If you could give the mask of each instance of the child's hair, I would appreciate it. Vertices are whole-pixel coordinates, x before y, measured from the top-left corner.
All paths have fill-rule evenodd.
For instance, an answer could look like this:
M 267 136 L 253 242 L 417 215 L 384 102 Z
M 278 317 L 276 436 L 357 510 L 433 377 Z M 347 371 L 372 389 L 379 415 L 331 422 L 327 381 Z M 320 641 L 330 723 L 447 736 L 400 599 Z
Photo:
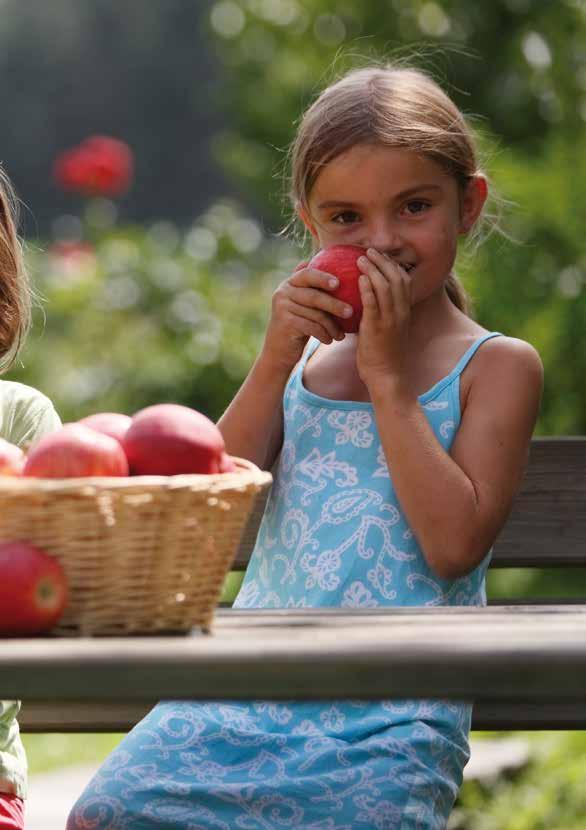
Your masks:
M 31 319 L 31 295 L 27 273 L 24 264 L 21 244 L 17 234 L 17 202 L 12 186 L 0 165 L 0 371 L 6 370 L 13 362 L 27 334 Z
M 295 208 L 301 206 L 307 211 L 310 193 L 322 168 L 333 159 L 358 144 L 373 143 L 411 150 L 431 158 L 455 178 L 462 189 L 479 170 L 472 133 L 459 109 L 434 80 L 420 69 L 388 66 L 354 69 L 325 89 L 303 115 L 291 151 L 291 200 Z M 454 273 L 447 278 L 446 290 L 453 303 L 466 314 L 470 312 L 470 299 Z

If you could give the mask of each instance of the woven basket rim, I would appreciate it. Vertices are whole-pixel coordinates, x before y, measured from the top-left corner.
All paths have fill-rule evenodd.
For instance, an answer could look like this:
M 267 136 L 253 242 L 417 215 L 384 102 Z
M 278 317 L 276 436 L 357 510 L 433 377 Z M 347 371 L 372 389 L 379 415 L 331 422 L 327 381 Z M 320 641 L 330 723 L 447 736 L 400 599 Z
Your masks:
M 169 476 L 84 477 L 74 478 L 44 478 L 0 476 L 0 493 L 61 492 L 84 489 L 88 489 L 92 491 L 117 489 L 137 491 L 186 488 L 203 490 L 210 489 L 217 490 L 253 484 L 264 486 L 272 482 L 271 472 L 264 471 L 247 459 L 230 456 L 238 469 L 234 472 L 211 474 L 185 474 Z

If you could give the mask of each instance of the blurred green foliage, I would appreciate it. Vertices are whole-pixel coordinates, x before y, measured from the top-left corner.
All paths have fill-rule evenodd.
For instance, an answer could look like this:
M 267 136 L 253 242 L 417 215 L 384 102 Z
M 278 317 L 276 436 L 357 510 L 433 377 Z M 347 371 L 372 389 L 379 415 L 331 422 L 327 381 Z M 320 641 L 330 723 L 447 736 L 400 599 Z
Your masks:
M 77 734 L 55 733 L 23 733 L 22 738 L 28 761 L 28 771 L 31 776 L 51 771 L 61 767 L 79 764 L 88 764 L 105 760 L 109 752 L 113 751 L 124 737 L 124 733 L 81 733 Z M 78 793 L 71 793 L 72 802 Z
M 367 3 L 338 0 L 214 0 L 207 21 L 226 70 L 223 89 L 223 103 L 234 127 L 221 136 L 216 150 L 227 168 L 249 186 L 261 209 L 279 210 L 278 200 L 267 200 L 270 178 L 282 168 L 283 149 L 289 145 L 298 115 L 320 89 L 346 69 L 370 61 L 411 59 L 434 74 L 465 113 L 472 113 L 484 129 L 527 156 L 538 157 L 545 151 L 552 135 L 571 146 L 584 136 L 586 103 L 586 3 L 582 0 L 563 0 L 553 3 L 542 0 L 493 0 L 489 3 L 471 3 L 467 0 L 371 0 Z
M 582 348 L 586 319 L 584 296 L 586 261 L 582 227 L 586 227 L 586 210 L 577 195 L 586 187 L 586 161 L 581 148 L 586 137 L 586 0 L 562 0 L 554 5 L 537 0 L 496 0 L 488 4 L 472 4 L 459 0 L 372 0 L 367 4 L 334 0 L 218 0 L 202 8 L 202 24 L 213 38 L 223 64 L 222 99 L 235 127 L 218 135 L 215 148 L 226 169 L 259 207 L 255 214 L 235 203 L 215 203 L 186 230 L 164 221 L 146 228 L 99 225 L 100 205 L 90 204 L 80 234 L 95 245 L 95 255 L 70 260 L 52 253 L 52 239 L 30 245 L 29 263 L 48 318 L 44 327 L 41 312 L 19 366 L 10 375 L 47 391 L 67 420 L 104 408 L 133 412 L 145 405 L 165 400 L 189 404 L 217 419 L 239 386 L 261 345 L 273 290 L 305 252 L 275 235 L 289 217 L 286 196 L 286 152 L 301 112 L 323 85 L 346 68 L 382 58 L 407 57 L 433 73 L 466 112 L 473 112 L 485 165 L 505 205 L 501 225 L 513 241 L 496 232 L 476 251 L 463 252 L 457 266 L 475 302 L 475 316 L 484 326 L 529 340 L 539 350 L 546 369 L 546 384 L 537 434 L 586 433 L 586 348 Z M 55 222 L 57 237 L 66 226 Z
M 511 777 L 502 776 L 490 781 L 467 781 L 463 784 L 460 795 L 449 821 L 448 830 L 584 830 L 586 811 L 586 794 L 583 784 L 586 759 L 586 736 L 583 732 L 520 733 L 530 743 L 532 760 L 526 770 Z
M 164 221 L 147 228 L 127 226 L 98 231 L 87 219 L 85 246 L 28 245 L 28 263 L 41 302 L 36 307 L 36 325 L 10 377 L 38 387 L 53 399 L 63 420 L 73 420 L 95 411 L 119 411 L 131 414 L 146 405 L 166 401 L 191 405 L 216 420 L 244 378 L 261 346 L 272 294 L 278 280 L 297 263 L 288 244 L 264 236 L 257 221 L 228 202 L 213 205 L 193 226 L 183 231 Z M 89 203 L 88 214 L 98 213 L 103 204 Z
M 502 210 L 501 228 L 514 242 L 496 234 L 472 259 L 459 263 L 467 286 L 476 301 L 476 317 L 486 327 L 529 340 L 539 351 L 546 367 L 546 385 L 537 434 L 586 433 L 586 388 L 582 381 L 586 371 L 584 282 L 586 278 L 585 209 L 578 195 L 586 185 L 586 164 L 582 148 L 586 140 L 586 0 L 493 0 L 489 3 L 472 3 L 461 0 L 313 0 L 215 0 L 207 19 L 225 69 L 223 87 L 224 106 L 234 126 L 217 137 L 216 153 L 227 171 L 238 180 L 269 225 L 276 227 L 289 215 L 287 153 L 300 114 L 324 86 L 349 68 L 374 62 L 405 60 L 431 72 L 470 118 L 479 138 L 483 167 L 488 170 Z

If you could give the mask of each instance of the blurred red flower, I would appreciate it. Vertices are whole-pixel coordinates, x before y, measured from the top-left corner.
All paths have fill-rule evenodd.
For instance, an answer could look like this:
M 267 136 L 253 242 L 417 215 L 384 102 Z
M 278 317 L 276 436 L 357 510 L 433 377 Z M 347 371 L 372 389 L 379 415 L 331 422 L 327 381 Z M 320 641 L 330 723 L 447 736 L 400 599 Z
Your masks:
M 55 160 L 53 167 L 53 176 L 58 186 L 65 190 L 75 191 L 87 196 L 118 196 L 124 193 L 130 185 L 133 172 L 133 155 L 129 146 L 123 141 L 106 136 L 90 136 L 79 145 L 61 153 Z
M 95 252 L 93 247 L 90 243 L 78 241 L 61 240 L 52 244 L 49 248 L 49 255 L 68 260 L 73 259 L 81 259 L 93 256 Z

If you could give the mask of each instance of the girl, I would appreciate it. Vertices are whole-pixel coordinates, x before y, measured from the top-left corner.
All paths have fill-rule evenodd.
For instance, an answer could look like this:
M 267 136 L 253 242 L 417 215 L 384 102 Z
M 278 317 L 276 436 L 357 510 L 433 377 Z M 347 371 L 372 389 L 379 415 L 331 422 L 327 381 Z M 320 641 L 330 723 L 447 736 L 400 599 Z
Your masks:
M 358 335 L 344 335 L 339 324 L 346 307 L 331 295 L 332 276 L 303 266 L 277 288 L 263 348 L 247 379 L 219 422 L 230 452 L 274 470 L 274 484 L 236 607 L 459 605 L 486 603 L 484 581 L 492 543 L 504 522 L 521 480 L 542 391 L 542 366 L 536 351 L 525 342 L 485 330 L 468 315 L 465 293 L 452 270 L 459 237 L 470 233 L 479 219 L 487 193 L 487 181 L 478 168 L 471 134 L 459 110 L 432 80 L 420 71 L 388 67 L 355 70 L 323 92 L 305 114 L 292 150 L 292 198 L 298 214 L 319 248 L 348 243 L 365 247 L 360 288 L 364 311 Z M 467 761 L 471 706 L 443 701 L 354 702 L 161 703 L 128 735 L 98 773 L 72 811 L 67 828 L 140 830 L 167 828 L 354 830 L 358 828 L 445 828 Z
M 0 370 L 6 370 L 14 360 L 29 327 L 31 304 L 27 276 L 16 231 L 15 209 L 16 201 L 10 183 L 0 166 Z M 24 827 L 23 803 L 26 793 L 26 760 L 16 719 L 20 706 L 19 701 L 0 701 L 0 830 L 16 830 Z M 49 399 L 35 389 L 16 382 L 0 380 L 0 436 L 20 447 L 59 427 L 61 422 Z

